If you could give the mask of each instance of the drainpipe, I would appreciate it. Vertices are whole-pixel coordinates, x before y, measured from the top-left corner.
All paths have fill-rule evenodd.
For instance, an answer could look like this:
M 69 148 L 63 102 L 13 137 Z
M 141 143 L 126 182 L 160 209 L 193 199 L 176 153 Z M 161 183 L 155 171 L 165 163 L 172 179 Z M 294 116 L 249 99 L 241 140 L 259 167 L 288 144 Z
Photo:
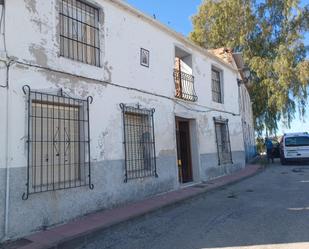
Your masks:
M 245 154 L 245 161 L 247 164 L 247 150 L 245 142 L 246 141 L 245 134 L 244 123 L 244 119 L 243 114 L 244 116 L 243 109 L 241 108 L 245 107 L 242 105 L 242 93 L 241 84 L 243 84 L 243 81 L 239 79 L 237 79 L 238 89 L 238 98 L 239 106 L 238 104 L 239 110 L 239 111 L 241 119 L 241 124 L 243 139 L 243 143 Z
M 15 61 L 11 60 L 7 63 L 6 79 L 6 83 L 7 87 L 6 92 L 6 113 L 5 117 L 6 121 L 5 128 L 6 132 L 5 137 L 5 152 L 6 178 L 6 184 L 5 205 L 5 215 L 4 234 L 4 240 L 8 239 L 7 237 L 9 229 L 9 212 L 10 182 L 10 176 L 9 155 L 9 126 L 10 128 L 9 119 L 10 96 L 9 91 L 9 79 L 10 68 L 14 62 Z
M 2 239 L 0 240 L 6 240 L 8 235 L 9 225 L 9 199 L 10 193 L 9 189 L 10 185 L 10 177 L 9 156 L 9 78 L 10 66 L 11 66 L 13 62 L 8 55 L 6 45 L 6 41 L 5 37 L 6 29 L 5 31 L 6 26 L 5 23 L 6 15 L 5 6 L 6 8 L 6 3 L 4 0 L 0 0 L 0 4 L 3 5 L 2 10 L 3 26 L 3 30 L 2 32 L 4 48 L 6 56 L 7 61 L 9 62 L 5 62 L 6 66 L 6 80 L 5 85 L 1 85 L 2 88 L 6 88 L 6 111 L 5 118 L 6 122 L 5 127 L 5 154 L 6 176 L 6 182 L 5 203 L 5 207 L 4 228 L 4 235 Z
M 9 198 L 10 190 L 9 192 L 10 181 L 10 177 L 9 158 L 9 147 L 8 149 L 9 143 L 9 136 L 8 132 L 9 126 L 9 89 L 7 89 L 6 100 L 6 117 L 5 115 L 6 121 L 5 128 L 6 132 L 5 137 L 5 154 L 6 174 L 6 185 L 5 204 L 5 214 L 4 233 L 4 239 L 6 239 L 8 234 L 9 220 Z M 7 78 L 7 84 L 8 82 L 8 76 Z
M 5 85 L 1 85 L 1 88 L 6 88 L 5 107 L 5 115 L 4 113 L 5 119 L 5 131 L 4 148 L 6 175 L 6 183 L 5 202 L 5 206 L 4 227 L 4 234 L 2 238 L 0 238 L 0 242 L 1 241 L 7 237 L 8 229 L 8 225 L 9 205 L 9 179 L 10 181 L 9 174 L 10 176 L 9 167 L 9 148 L 8 150 L 9 142 L 9 136 L 8 132 L 9 126 L 9 119 L 8 121 L 9 115 L 9 88 L 8 90 L 9 82 L 9 70 L 11 65 L 11 61 L 8 63 L 5 62 L 6 66 L 6 78 Z

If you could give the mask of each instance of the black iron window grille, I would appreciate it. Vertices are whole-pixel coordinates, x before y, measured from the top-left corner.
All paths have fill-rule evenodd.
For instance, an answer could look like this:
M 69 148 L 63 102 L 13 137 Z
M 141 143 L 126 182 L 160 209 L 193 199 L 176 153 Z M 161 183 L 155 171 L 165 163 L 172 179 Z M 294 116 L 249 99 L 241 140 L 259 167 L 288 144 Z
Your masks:
M 222 103 L 222 85 L 221 76 L 221 72 L 213 68 L 212 69 L 212 100 L 215 102 Z
M 87 4 L 83 1 L 75 0 L 59 0 L 60 2 L 59 10 L 60 18 L 60 55 L 65 57 L 85 63 L 97 66 L 100 66 L 100 55 L 99 32 L 99 10 Z
M 185 73 L 177 69 L 174 69 L 174 74 L 173 72 L 174 78 L 176 92 L 175 93 L 175 97 L 195 102 L 198 98 L 195 91 L 194 84 L 194 76 L 190 74 Z
M 91 190 L 94 186 L 91 182 L 90 151 L 89 105 L 93 102 L 91 95 L 85 100 L 70 97 L 63 94 L 62 90 L 57 94 L 44 93 L 32 90 L 29 86 L 25 85 L 22 90 L 27 97 L 28 120 L 27 149 L 27 176 L 26 191 L 23 195 L 24 200 L 28 199 L 29 194 L 79 187 L 88 185 Z
M 155 140 L 154 127 L 154 109 L 146 109 L 138 107 L 127 106 L 124 104 L 120 104 L 122 111 L 123 116 L 124 136 L 125 162 L 125 183 L 129 179 L 143 178 L 153 176 L 157 177 L 156 164 Z
M 229 133 L 228 120 L 226 119 L 218 118 L 214 118 L 215 128 L 216 138 L 218 157 L 218 163 L 219 165 L 233 163 L 232 158 L 231 148 L 230 137 Z

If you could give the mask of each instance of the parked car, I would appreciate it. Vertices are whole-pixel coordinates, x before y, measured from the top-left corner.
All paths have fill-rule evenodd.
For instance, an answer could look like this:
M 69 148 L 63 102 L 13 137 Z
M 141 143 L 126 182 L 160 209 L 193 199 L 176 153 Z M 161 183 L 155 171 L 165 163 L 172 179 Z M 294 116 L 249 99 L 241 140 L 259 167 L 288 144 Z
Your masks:
M 281 140 L 280 145 L 280 160 L 282 165 L 286 165 L 288 162 L 309 161 L 309 134 L 306 132 L 302 133 L 294 133 L 284 134 L 284 135 Z

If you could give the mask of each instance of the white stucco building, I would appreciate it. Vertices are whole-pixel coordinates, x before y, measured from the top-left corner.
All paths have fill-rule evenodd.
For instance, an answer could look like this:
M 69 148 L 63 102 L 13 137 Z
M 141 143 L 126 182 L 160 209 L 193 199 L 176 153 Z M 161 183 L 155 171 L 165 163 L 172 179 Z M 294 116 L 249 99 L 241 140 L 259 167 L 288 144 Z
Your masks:
M 224 175 L 245 167 L 245 153 L 243 127 L 239 104 L 239 72 L 237 67 L 198 47 L 179 34 L 122 2 L 114 0 L 6 0 L 0 4 L 1 18 L 0 67 L 0 240 L 17 238 L 42 228 L 61 223 L 85 214 L 156 194 L 177 189 L 188 183 L 196 183 Z
M 244 146 L 245 152 L 246 162 L 250 162 L 257 154 L 255 137 L 254 120 L 252 109 L 252 104 L 249 92 L 250 85 L 252 84 L 250 81 L 250 75 L 247 75 L 249 72 L 246 66 L 241 53 L 234 52 L 229 48 L 219 48 L 213 49 L 208 51 L 230 64 L 234 67 L 238 69 L 238 80 L 237 78 L 239 94 L 238 92 L 239 109 L 239 113 L 240 113 L 243 132 Z
M 243 133 L 244 139 L 244 145 L 246 156 L 246 162 L 250 162 L 257 154 L 256 142 L 255 138 L 254 119 L 252 111 L 252 104 L 248 89 L 248 87 L 247 89 L 249 83 L 244 83 L 244 80 L 240 80 L 242 81 L 239 81 L 240 101 L 240 112 L 242 120 Z

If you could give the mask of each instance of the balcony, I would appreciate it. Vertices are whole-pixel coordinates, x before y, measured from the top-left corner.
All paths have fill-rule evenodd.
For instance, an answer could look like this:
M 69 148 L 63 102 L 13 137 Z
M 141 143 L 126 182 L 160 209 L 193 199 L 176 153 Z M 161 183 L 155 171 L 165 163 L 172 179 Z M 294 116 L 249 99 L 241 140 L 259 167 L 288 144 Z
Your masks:
M 195 92 L 194 85 L 194 76 L 190 74 L 185 73 L 177 69 L 174 69 L 174 79 L 176 92 L 175 93 L 175 97 L 186 100 L 194 102 L 197 101 L 198 98 Z

